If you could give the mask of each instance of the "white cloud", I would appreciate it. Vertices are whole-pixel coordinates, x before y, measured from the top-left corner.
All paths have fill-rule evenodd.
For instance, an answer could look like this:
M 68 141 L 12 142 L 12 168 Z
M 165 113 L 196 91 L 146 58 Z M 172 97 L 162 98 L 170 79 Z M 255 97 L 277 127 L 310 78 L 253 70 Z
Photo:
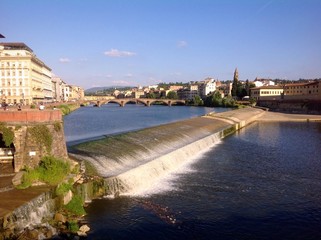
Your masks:
M 104 77 L 108 78 L 112 78 L 112 75 L 109 74 Z
M 104 55 L 111 57 L 130 57 L 136 55 L 136 53 L 127 51 L 122 51 L 115 49 L 111 49 L 110 51 L 106 51 L 105 50 Z
M 59 62 L 63 63 L 67 63 L 72 61 L 68 58 L 61 58 L 60 57 Z
M 179 72 L 175 72 L 170 74 L 173 76 L 179 76 L 183 75 Z
M 125 75 L 126 78 L 130 78 L 133 77 L 133 74 L 129 73 Z
M 182 48 L 188 47 L 186 46 L 188 45 L 187 42 L 182 40 L 183 41 L 179 41 L 177 44 L 177 47 Z

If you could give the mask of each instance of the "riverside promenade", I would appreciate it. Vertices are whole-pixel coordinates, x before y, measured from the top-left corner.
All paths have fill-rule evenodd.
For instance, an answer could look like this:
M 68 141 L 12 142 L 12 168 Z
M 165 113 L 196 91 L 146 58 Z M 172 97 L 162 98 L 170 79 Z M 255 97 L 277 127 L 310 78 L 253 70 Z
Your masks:
M 204 130 L 213 132 L 218 131 L 231 124 L 244 120 L 252 119 L 253 121 L 270 122 L 275 122 L 279 121 L 286 122 L 307 122 L 312 121 L 321 122 L 321 115 L 312 115 L 290 114 L 278 113 L 265 111 L 253 108 L 247 108 L 243 109 L 220 113 L 215 113 L 202 117 L 192 119 L 164 125 L 152 128 L 153 131 L 160 131 L 164 132 L 170 126 L 177 129 L 181 126 L 183 122 L 188 123 L 194 123 L 190 125 L 195 129 L 195 131 Z M 4 218 L 8 214 L 43 193 L 50 189 L 47 187 L 34 187 L 24 190 L 18 190 L 11 187 L 11 177 L 0 177 L 0 220 Z M 1 189 L 5 190 L 8 186 L 11 190 L 1 191 Z

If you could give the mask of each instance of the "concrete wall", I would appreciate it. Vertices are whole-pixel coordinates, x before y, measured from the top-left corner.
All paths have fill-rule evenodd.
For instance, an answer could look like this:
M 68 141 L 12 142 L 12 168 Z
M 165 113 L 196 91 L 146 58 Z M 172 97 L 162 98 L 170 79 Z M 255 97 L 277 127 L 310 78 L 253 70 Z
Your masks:
M 46 155 L 52 155 L 64 159 L 68 158 L 63 127 L 62 116 L 60 110 L 50 110 L 42 111 L 36 110 L 34 111 L 8 111 L 0 112 L 0 121 L 5 123 L 7 127 L 12 129 L 14 133 L 14 142 L 13 142 L 15 149 L 13 166 L 15 172 L 20 171 L 24 166 L 33 167 L 37 166 L 41 158 Z M 31 129 L 38 126 L 46 126 L 53 139 L 50 151 L 42 144 L 33 137 L 31 133 Z
M 261 107 L 265 107 L 268 108 L 273 111 L 291 113 L 313 114 L 321 114 L 321 100 L 300 100 L 296 99 L 298 100 L 274 100 L 276 101 L 270 100 L 262 100 L 258 101 L 257 105 Z

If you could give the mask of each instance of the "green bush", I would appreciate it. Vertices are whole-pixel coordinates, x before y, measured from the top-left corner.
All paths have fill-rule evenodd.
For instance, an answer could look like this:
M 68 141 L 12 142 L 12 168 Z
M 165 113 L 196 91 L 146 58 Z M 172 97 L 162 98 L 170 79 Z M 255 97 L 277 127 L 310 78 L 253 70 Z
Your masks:
M 78 223 L 75 221 L 69 221 L 68 224 L 68 230 L 74 233 L 76 233 L 79 229 Z
M 60 105 L 56 107 L 58 108 L 62 111 L 63 115 L 68 115 L 71 111 L 71 110 L 68 105 L 64 104 Z
M 54 130 L 57 132 L 61 131 L 62 127 L 60 122 L 56 121 L 55 123 L 54 121 Z
M 77 195 L 74 195 L 72 199 L 68 204 L 64 206 L 66 210 L 67 210 L 73 214 L 78 215 L 76 216 L 81 216 L 86 214 L 85 210 L 83 206 L 83 202 L 81 196 Z
M 45 182 L 49 184 L 50 185 L 56 185 L 60 183 L 69 172 L 70 171 L 70 167 L 69 163 L 51 156 L 46 156 L 44 157 L 43 157 L 40 163 L 40 165 L 38 169 L 40 176 L 40 180 Z
M 14 139 L 14 132 L 10 129 L 12 128 L 7 127 L 6 124 L 7 123 L 0 122 L 0 133 L 2 133 L 2 137 L 4 141 L 6 146 L 8 147 L 13 143 Z
M 27 168 L 25 173 L 24 174 L 22 178 L 22 184 L 16 187 L 19 189 L 25 189 L 31 186 L 32 184 L 33 183 L 38 181 L 39 179 L 39 172 L 35 169 L 31 169 Z
M 63 183 L 59 185 L 56 189 L 56 195 L 61 196 L 67 193 L 68 191 L 73 189 L 73 187 L 71 183 Z
M 47 156 L 43 157 L 39 165 L 39 166 L 34 169 L 27 169 L 23 176 L 22 182 L 23 183 L 16 188 L 22 189 L 26 188 L 32 185 L 32 183 L 39 181 L 41 181 L 53 186 L 57 185 L 61 182 L 62 182 L 65 177 L 70 171 L 70 167 L 69 163 L 51 156 Z

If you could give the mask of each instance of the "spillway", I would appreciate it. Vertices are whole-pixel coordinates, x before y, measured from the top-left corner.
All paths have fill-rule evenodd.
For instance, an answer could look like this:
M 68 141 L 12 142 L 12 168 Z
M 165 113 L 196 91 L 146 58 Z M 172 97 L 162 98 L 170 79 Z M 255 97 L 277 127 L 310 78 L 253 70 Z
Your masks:
M 70 154 L 75 158 L 82 161 L 88 161 L 95 167 L 99 175 L 105 178 L 107 195 L 113 195 L 134 194 L 148 188 L 153 187 L 156 181 L 170 173 L 177 170 L 183 165 L 203 152 L 208 150 L 220 141 L 220 139 L 234 132 L 252 122 L 264 113 L 261 109 L 247 108 L 221 113 L 213 114 L 168 124 L 110 137 L 73 146 L 70 150 Z

